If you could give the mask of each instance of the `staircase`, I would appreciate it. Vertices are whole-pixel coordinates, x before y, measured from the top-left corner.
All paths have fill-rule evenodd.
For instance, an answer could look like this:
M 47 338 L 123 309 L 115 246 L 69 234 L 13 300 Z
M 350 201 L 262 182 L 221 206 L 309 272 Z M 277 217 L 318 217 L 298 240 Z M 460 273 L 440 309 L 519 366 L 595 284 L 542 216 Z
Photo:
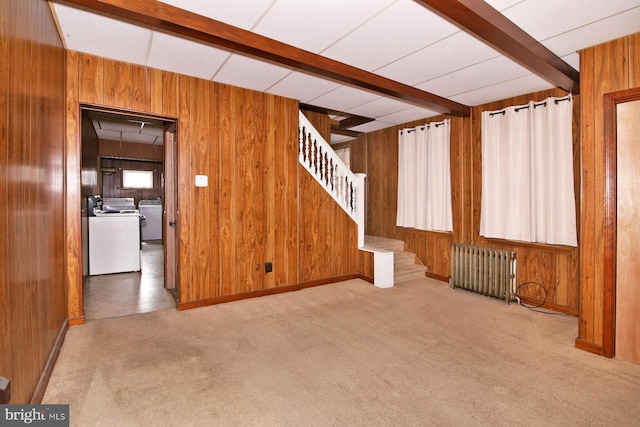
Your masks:
M 374 253 L 374 285 L 381 288 L 393 287 L 394 282 L 394 253 L 388 250 L 365 247 L 365 196 L 364 192 L 366 174 L 353 174 L 330 146 L 300 110 L 299 119 L 298 159 L 300 163 L 351 218 L 357 224 L 358 240 L 358 250 Z
M 415 254 L 405 250 L 405 245 L 403 241 L 373 236 L 365 236 L 365 243 L 364 247 L 372 250 L 393 252 L 394 264 L 394 285 L 420 278 L 425 278 L 426 267 L 420 264 Z

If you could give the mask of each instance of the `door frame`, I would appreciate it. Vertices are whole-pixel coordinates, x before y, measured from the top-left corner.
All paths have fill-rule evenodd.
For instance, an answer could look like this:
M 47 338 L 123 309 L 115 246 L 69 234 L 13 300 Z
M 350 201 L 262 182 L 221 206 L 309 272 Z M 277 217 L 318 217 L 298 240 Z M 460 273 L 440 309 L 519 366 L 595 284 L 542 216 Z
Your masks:
M 80 200 L 78 200 L 77 211 L 80 211 L 82 202 L 81 188 L 82 184 L 81 180 L 82 135 L 82 111 L 87 110 L 126 115 L 138 118 L 146 118 L 170 122 L 177 130 L 178 124 L 178 118 L 133 110 L 106 107 L 104 106 L 85 103 L 78 103 L 78 132 L 77 147 L 80 161 L 77 164 L 77 169 L 75 174 L 78 178 L 78 187 Z M 171 162 L 173 166 L 170 174 L 168 174 L 165 166 L 167 159 L 163 160 L 163 170 L 164 182 L 168 179 L 173 181 L 173 185 L 176 190 L 176 193 L 173 199 L 174 204 L 173 209 L 177 213 L 178 199 L 177 189 L 178 177 L 178 158 L 177 139 L 172 139 L 173 146 Z M 76 284 L 76 294 L 79 300 L 80 318 L 74 320 L 72 324 L 80 324 L 84 323 L 84 305 L 83 300 L 84 296 L 83 283 L 83 259 L 80 255 L 78 262 L 79 279 Z M 80 212 L 77 216 L 77 230 L 81 230 L 81 224 L 82 220 Z M 78 235 L 78 253 L 82 254 L 82 238 Z M 178 271 L 178 264 L 176 261 L 174 273 L 176 283 L 179 276 Z M 173 256 L 174 260 L 178 260 L 178 248 L 175 244 Z M 163 258 L 166 259 L 166 246 L 163 249 Z M 165 145 L 163 152 L 166 156 L 167 150 Z M 178 302 L 176 300 L 176 310 Z
M 640 100 L 640 88 L 635 88 L 604 94 L 604 134 L 605 168 L 605 199 L 603 241 L 604 245 L 603 300 L 603 356 L 611 358 L 615 355 L 616 296 L 617 244 L 617 104 Z

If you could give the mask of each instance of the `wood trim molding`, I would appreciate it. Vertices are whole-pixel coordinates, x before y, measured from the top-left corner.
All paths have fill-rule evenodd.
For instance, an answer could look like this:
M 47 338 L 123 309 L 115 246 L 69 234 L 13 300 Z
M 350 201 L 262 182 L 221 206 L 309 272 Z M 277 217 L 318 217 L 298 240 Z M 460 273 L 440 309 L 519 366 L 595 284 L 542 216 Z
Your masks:
M 372 91 L 442 113 L 460 116 L 470 116 L 470 107 L 442 97 L 317 54 L 188 11 L 171 5 L 153 0 L 65 0 L 64 3 L 69 3 L 136 23 L 197 40 L 233 51 L 280 64 L 295 69 L 338 81 L 344 84 Z
M 445 276 L 431 273 L 429 272 L 425 272 L 425 277 L 440 281 L 447 283 L 449 283 L 449 276 Z
M 593 353 L 599 355 L 604 355 L 602 346 L 599 345 L 588 341 L 586 341 L 580 338 L 576 338 L 575 343 L 575 347 L 579 349 Z
M 246 293 L 217 297 L 209 298 L 201 300 L 178 303 L 178 311 L 213 305 L 223 303 L 264 296 L 294 291 L 317 286 L 355 279 L 360 279 L 373 284 L 373 278 L 359 274 L 351 274 L 342 276 L 311 281 L 283 287 L 265 289 Z
M 74 326 L 84 325 L 85 323 L 85 317 L 83 316 L 79 316 L 77 317 L 69 318 L 68 321 L 68 325 L 69 327 Z
M 57 360 L 69 326 L 67 318 L 62 324 L 48 358 L 35 389 L 31 399 L 30 404 L 40 404 L 43 398 L 50 378 Z
M 603 237 L 604 250 L 603 259 L 604 268 L 603 275 L 603 319 L 602 329 L 603 342 L 601 355 L 612 358 L 615 354 L 616 293 L 617 233 L 617 118 L 616 109 L 618 104 L 633 101 L 640 100 L 640 88 L 634 88 L 605 94 L 603 95 L 604 127 L 605 175 L 605 199 Z
M 569 92 L 578 93 L 580 89 L 579 78 L 579 72 L 569 65 L 539 42 L 488 4 L 480 0 L 415 0 L 420 4 L 467 32 L 552 84 Z
M 579 316 L 578 310 L 573 309 L 563 306 L 556 304 L 541 301 L 530 297 L 517 295 L 522 303 L 531 305 L 537 308 L 541 308 L 550 310 L 570 315 Z M 544 303 L 541 305 L 539 304 Z

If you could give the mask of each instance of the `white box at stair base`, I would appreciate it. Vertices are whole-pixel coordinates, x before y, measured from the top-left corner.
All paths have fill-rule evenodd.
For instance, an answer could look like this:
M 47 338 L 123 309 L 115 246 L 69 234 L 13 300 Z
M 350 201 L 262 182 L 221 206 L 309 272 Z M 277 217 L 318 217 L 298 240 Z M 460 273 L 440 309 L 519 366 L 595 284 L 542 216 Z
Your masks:
M 374 253 L 374 286 L 381 288 L 389 288 L 394 286 L 394 253 L 391 251 L 383 251 L 375 250 Z

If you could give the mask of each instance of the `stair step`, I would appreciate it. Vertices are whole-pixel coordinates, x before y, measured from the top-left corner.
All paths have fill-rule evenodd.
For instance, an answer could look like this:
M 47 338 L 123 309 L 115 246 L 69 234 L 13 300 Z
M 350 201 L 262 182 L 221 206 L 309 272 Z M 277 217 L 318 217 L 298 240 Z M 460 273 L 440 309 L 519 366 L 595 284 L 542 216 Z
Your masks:
M 416 279 L 425 278 L 425 273 L 426 269 L 424 266 L 416 265 L 411 266 L 404 266 L 394 271 L 394 280 L 395 284 L 401 283 L 407 281 Z
M 416 265 L 416 257 L 415 253 L 403 251 L 404 252 L 394 252 L 394 264 L 396 268 L 403 265 Z
M 365 236 L 365 246 L 372 249 L 390 251 L 394 252 L 394 284 L 397 284 L 416 279 L 425 278 L 426 267 L 420 264 L 414 252 L 405 251 L 405 246 L 404 241 L 373 236 Z

